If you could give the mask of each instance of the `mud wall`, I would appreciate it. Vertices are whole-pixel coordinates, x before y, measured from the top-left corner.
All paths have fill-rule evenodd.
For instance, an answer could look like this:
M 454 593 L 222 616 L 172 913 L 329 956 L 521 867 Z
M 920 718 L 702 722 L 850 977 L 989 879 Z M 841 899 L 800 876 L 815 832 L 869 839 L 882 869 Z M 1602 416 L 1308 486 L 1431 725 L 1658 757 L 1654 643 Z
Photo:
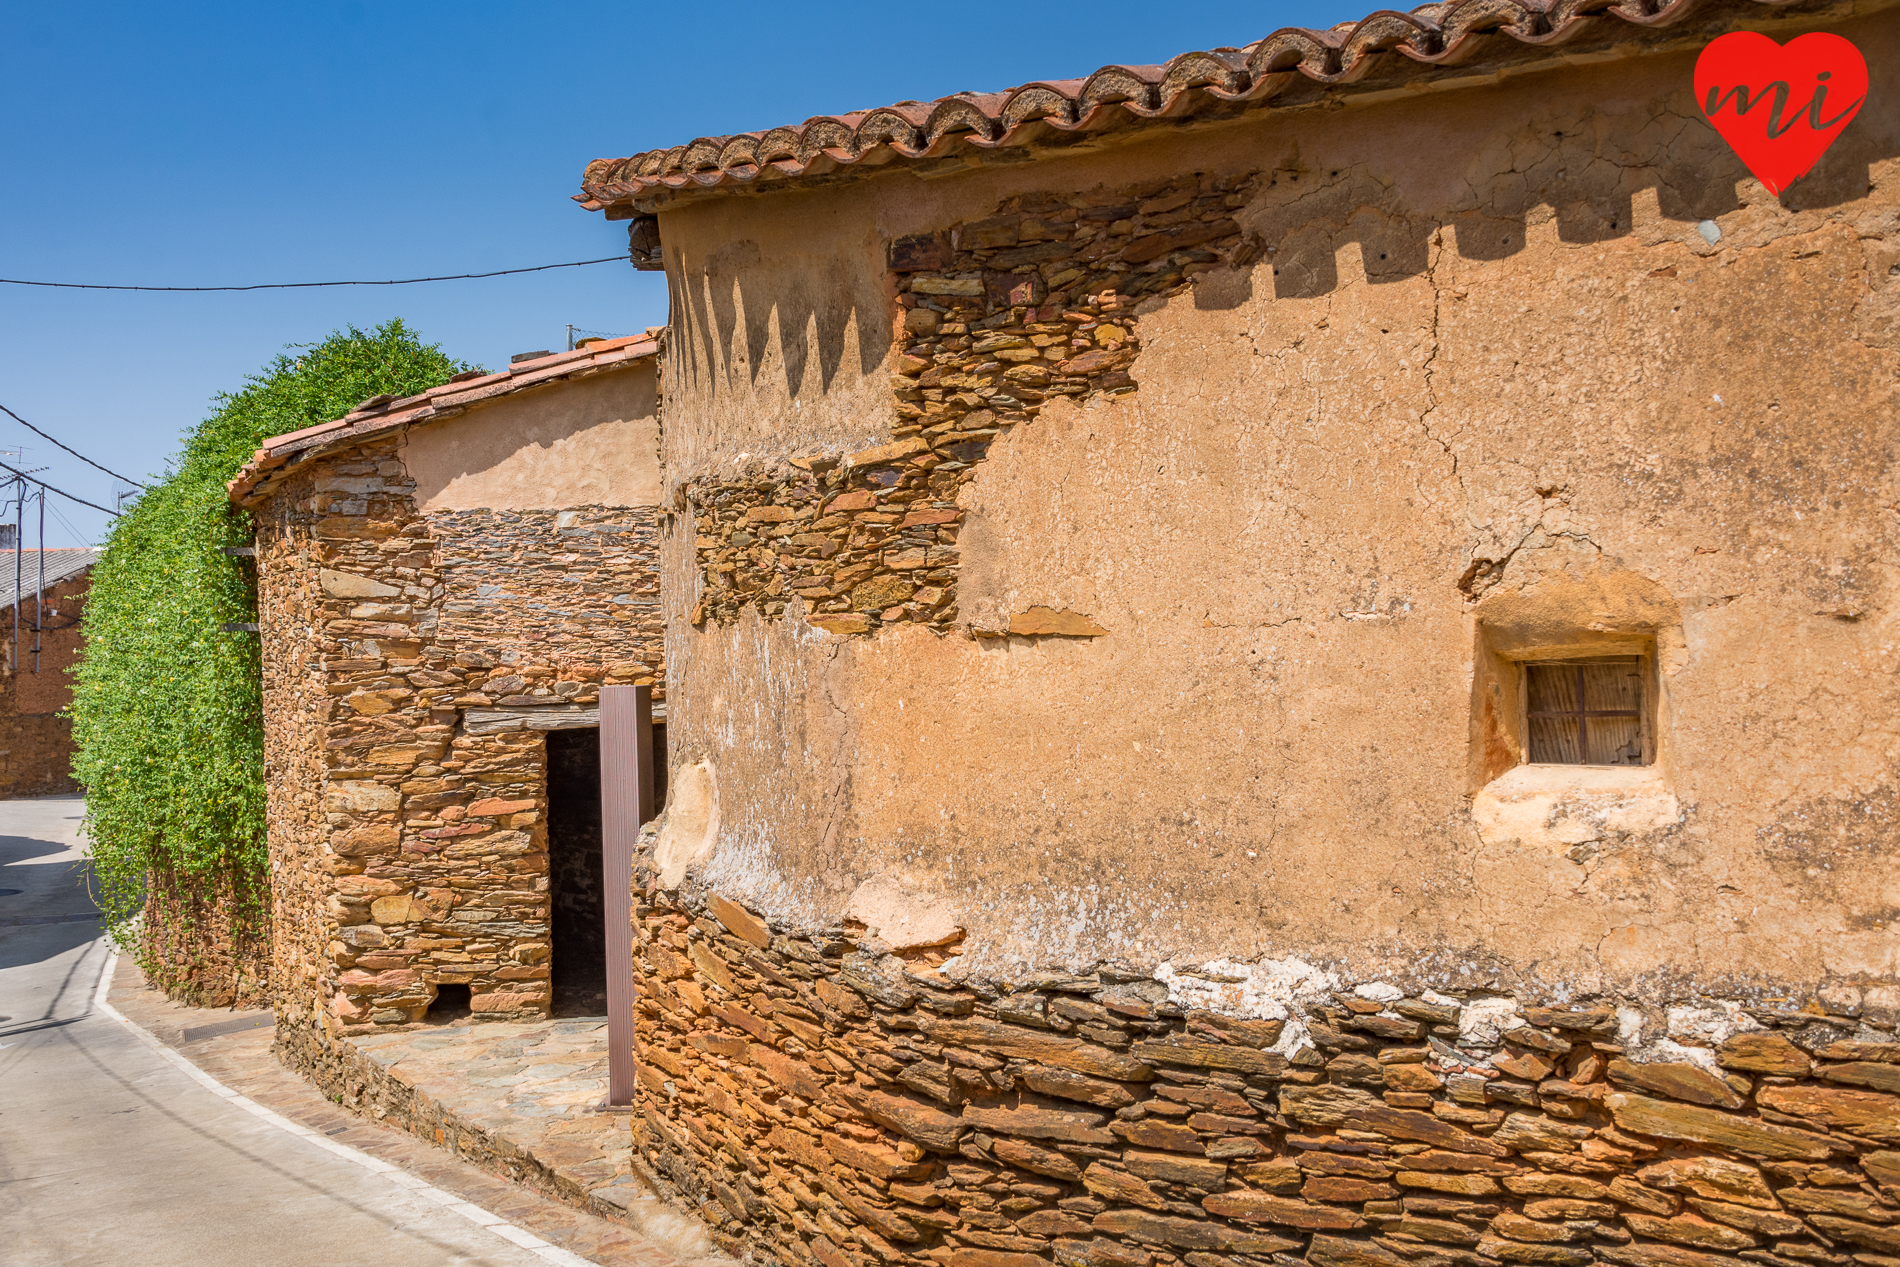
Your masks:
M 1690 55 L 1559 70 L 1452 94 L 1184 130 L 1087 153 L 921 181 L 901 172 L 829 189 L 683 203 L 660 212 L 675 306 L 667 372 L 665 557 L 675 776 L 690 769 L 705 810 L 673 848 L 693 876 L 811 932 L 885 906 L 966 929 L 959 972 L 997 975 L 1298 958 L 1343 980 L 1551 999 L 1734 1000 L 1892 1015 L 1892 831 L 1892 519 L 1900 117 L 1870 109 L 1781 201 L 1750 180 L 1690 103 Z M 1598 639 L 1634 646 L 1653 663 L 1657 761 L 1613 780 L 1526 766 L 1508 728 L 1485 721 L 1486 661 Z M 1112 251 L 1077 263 L 1087 208 L 1145 204 L 1188 175 L 1239 232 L 1137 261 L 1133 222 Z M 1129 293 L 1125 381 L 1068 395 L 1035 326 L 1098 322 Z M 976 353 L 985 321 L 1051 374 L 1035 402 L 1007 388 L 1015 362 Z M 1891 95 L 1899 49 L 1891 22 L 1842 23 Z M 955 544 L 925 534 L 918 504 L 956 520 Z M 922 240 L 949 253 L 924 268 L 898 248 Z M 955 579 L 897 565 L 920 548 Z M 936 448 L 940 437 L 982 447 L 976 462 Z
M 649 364 L 629 370 L 601 373 L 504 396 L 461 416 L 404 431 L 399 456 L 416 482 L 416 503 L 426 511 L 478 509 L 507 510 L 592 505 L 654 505 L 658 499 L 659 406 L 657 376 Z

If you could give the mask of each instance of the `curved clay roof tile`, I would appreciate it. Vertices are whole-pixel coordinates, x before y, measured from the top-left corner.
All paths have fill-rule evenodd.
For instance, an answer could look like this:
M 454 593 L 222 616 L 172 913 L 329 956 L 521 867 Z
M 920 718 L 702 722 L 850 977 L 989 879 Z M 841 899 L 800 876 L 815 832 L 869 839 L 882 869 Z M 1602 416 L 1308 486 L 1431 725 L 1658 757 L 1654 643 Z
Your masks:
M 1257 78 L 1273 72 L 1297 70 L 1310 78 L 1324 81 L 1338 72 L 1338 50 L 1325 33 L 1297 28 L 1285 28 L 1271 34 L 1253 46 L 1248 65 L 1250 73 Z
M 1695 0 L 1671 0 L 1667 3 L 1655 3 L 1650 0 L 1628 0 L 1623 4 L 1613 6 L 1613 11 L 1626 21 L 1647 26 L 1659 26 L 1674 20 L 1694 5 Z M 1779 3 L 1792 3 L 1794 0 L 1770 0 Z
M 799 152 L 800 130 L 794 127 L 778 127 L 762 134 L 755 134 L 753 153 L 755 163 L 762 165 L 790 161 L 797 162 Z
M 1181 54 L 1163 66 L 1107 66 L 1082 81 L 1039 81 L 1005 93 L 959 93 L 931 102 L 905 102 L 869 111 L 813 118 L 799 125 L 729 137 L 702 138 L 684 146 L 587 164 L 578 201 L 591 208 L 630 201 L 655 188 L 706 188 L 768 176 L 787 179 L 819 175 L 887 147 L 879 161 L 946 156 L 965 145 L 988 148 L 1050 140 L 1048 129 L 1076 131 L 1129 121 L 1190 114 L 1208 100 L 1264 102 L 1304 79 L 1322 85 L 1347 85 L 1396 60 L 1380 56 L 1396 50 L 1411 62 L 1440 68 L 1501 46 L 1502 39 L 1533 47 L 1554 45 L 1614 21 L 1650 28 L 1677 20 L 1699 0 L 1441 0 L 1404 13 L 1387 10 L 1325 30 L 1284 28 L 1249 46 Z M 1745 11 L 1778 7 L 1794 0 L 1712 0 L 1727 9 Z
M 937 103 L 924 130 L 934 146 L 940 140 L 956 134 L 973 134 L 972 139 L 991 141 L 998 137 L 1002 130 L 996 120 L 982 109 L 977 102 L 967 97 L 958 96 L 944 99 Z
M 843 118 L 820 116 L 806 121 L 799 130 L 799 136 L 796 146 L 796 156 L 801 162 L 810 163 L 827 150 L 847 153 L 854 159 L 857 154 L 854 130 Z
M 1512 0 L 1471 0 L 1459 6 L 1440 27 L 1439 50 L 1428 57 L 1403 44 L 1397 50 L 1416 60 L 1439 66 L 1454 65 L 1464 61 L 1485 47 L 1499 34 L 1508 33 L 1523 41 L 1535 36 L 1545 28 L 1543 15 Z
M 922 127 L 896 108 L 869 111 L 856 131 L 859 144 L 866 151 L 878 144 L 887 144 L 906 157 L 918 158 L 928 147 L 928 139 Z
M 1058 85 L 1046 83 L 1035 83 L 1023 87 L 1012 94 L 999 119 L 1005 129 L 1010 130 L 1029 122 L 1040 120 L 1065 129 L 1073 125 L 1077 116 L 1073 93 L 1063 91 Z
M 1158 87 L 1163 77 L 1163 68 L 1158 66 L 1109 66 L 1100 69 L 1088 77 L 1077 97 L 1077 120 L 1086 121 L 1101 107 L 1112 104 L 1120 104 L 1142 117 L 1154 117 L 1161 109 L 1161 95 Z
M 1170 100 L 1195 88 L 1213 89 L 1220 95 L 1228 99 L 1245 92 L 1250 85 L 1245 54 L 1239 49 L 1224 48 L 1203 52 L 1191 52 L 1174 57 L 1165 65 L 1161 88 L 1164 100 Z
M 728 147 L 728 138 L 700 138 L 689 144 L 677 169 L 695 173 L 702 171 L 717 170 L 725 165 L 721 162 L 723 153 Z
M 1324 82 L 1352 82 L 1362 78 L 1377 64 L 1379 54 L 1408 45 L 1429 58 L 1441 49 L 1438 29 L 1423 25 L 1407 15 L 1391 12 L 1382 12 L 1371 16 L 1361 22 L 1343 42 L 1339 51 L 1339 72 Z
M 1541 30 L 1536 34 L 1525 38 L 1524 42 L 1535 45 L 1546 45 L 1560 43 L 1573 37 L 1589 27 L 1594 15 L 1611 11 L 1617 7 L 1612 0 L 1559 0 L 1541 11 Z
M 1509 31 L 1523 38 L 1536 35 L 1549 28 L 1546 13 L 1540 8 L 1531 8 L 1512 0 L 1467 0 L 1451 11 L 1440 25 L 1448 44 L 1472 34 L 1485 34 Z
M 759 137 L 754 134 L 741 134 L 722 139 L 724 143 L 719 146 L 716 166 L 723 169 L 734 169 L 742 167 L 757 167 L 759 163 Z

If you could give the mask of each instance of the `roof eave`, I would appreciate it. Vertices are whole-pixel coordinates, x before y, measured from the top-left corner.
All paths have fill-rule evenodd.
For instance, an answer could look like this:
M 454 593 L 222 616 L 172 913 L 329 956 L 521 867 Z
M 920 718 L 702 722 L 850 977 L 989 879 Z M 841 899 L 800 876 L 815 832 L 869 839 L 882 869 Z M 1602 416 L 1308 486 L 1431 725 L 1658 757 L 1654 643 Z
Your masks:
M 1740 27 L 1765 31 L 1879 12 L 1900 0 L 1455 0 L 1406 13 L 1384 11 L 1327 32 L 1288 27 L 1246 47 L 1183 54 L 1158 67 L 1110 66 L 1082 80 L 1028 84 L 1005 92 L 909 103 L 849 116 L 822 116 L 790 128 L 697 140 L 688 145 L 588 164 L 576 202 L 616 219 L 709 198 L 819 188 L 893 170 L 927 178 L 1120 143 L 1156 130 L 1216 126 L 1262 112 L 1344 107 L 1483 86 L 1579 64 L 1667 54 L 1698 46 L 1719 32 Z
M 461 382 L 447 383 L 412 397 L 385 401 L 368 408 L 360 407 L 344 417 L 265 439 L 245 466 L 227 484 L 227 498 L 242 509 L 256 508 L 306 460 L 386 434 L 399 433 L 412 426 L 455 418 L 480 405 L 519 393 L 631 368 L 652 359 L 659 352 L 663 330 L 657 327 L 649 332 L 509 366 L 507 370 Z

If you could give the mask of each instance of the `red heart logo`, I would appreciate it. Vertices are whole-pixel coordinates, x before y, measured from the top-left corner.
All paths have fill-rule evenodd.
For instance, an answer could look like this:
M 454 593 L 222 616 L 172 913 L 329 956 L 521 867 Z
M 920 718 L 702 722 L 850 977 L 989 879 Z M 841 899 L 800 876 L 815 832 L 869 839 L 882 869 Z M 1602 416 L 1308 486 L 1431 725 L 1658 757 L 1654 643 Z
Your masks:
M 1853 43 L 1835 34 L 1808 32 L 1783 46 L 1757 32 L 1729 32 L 1710 43 L 1698 57 L 1694 78 L 1697 104 L 1753 175 L 1777 196 L 1793 181 L 1807 173 L 1859 110 L 1868 90 L 1868 73 L 1864 57 Z

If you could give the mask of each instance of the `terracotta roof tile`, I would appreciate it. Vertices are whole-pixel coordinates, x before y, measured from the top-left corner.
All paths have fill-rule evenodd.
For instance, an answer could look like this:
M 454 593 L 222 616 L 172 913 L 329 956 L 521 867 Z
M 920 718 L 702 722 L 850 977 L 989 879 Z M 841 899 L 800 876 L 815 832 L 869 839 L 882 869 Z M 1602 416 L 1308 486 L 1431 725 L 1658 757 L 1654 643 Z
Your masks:
M 1184 53 L 1161 65 L 1109 65 L 1082 79 L 1042 81 L 995 93 L 961 93 L 928 102 L 907 101 L 872 110 L 812 118 L 795 126 L 691 141 L 686 145 L 589 163 L 577 199 L 589 211 L 612 205 L 648 209 L 669 194 L 754 185 L 767 187 L 816 178 L 852 165 L 933 159 L 960 152 L 1062 140 L 1061 134 L 1104 130 L 1240 107 L 1304 101 L 1373 76 L 1377 81 L 1480 60 L 1516 59 L 1591 32 L 1596 39 L 1625 42 L 1645 30 L 1723 11 L 1760 17 L 1763 9 L 1813 10 L 1816 0 L 1449 0 L 1405 12 L 1385 11 L 1326 30 L 1283 28 L 1248 46 Z
M 266 439 L 248 464 L 227 485 L 231 501 L 250 505 L 265 496 L 283 468 L 320 451 L 387 431 L 460 413 L 468 407 L 549 382 L 584 377 L 656 355 L 663 327 L 654 327 L 640 335 L 592 342 L 582 348 L 513 364 L 506 370 L 447 383 L 408 398 L 373 398 L 343 417 Z

